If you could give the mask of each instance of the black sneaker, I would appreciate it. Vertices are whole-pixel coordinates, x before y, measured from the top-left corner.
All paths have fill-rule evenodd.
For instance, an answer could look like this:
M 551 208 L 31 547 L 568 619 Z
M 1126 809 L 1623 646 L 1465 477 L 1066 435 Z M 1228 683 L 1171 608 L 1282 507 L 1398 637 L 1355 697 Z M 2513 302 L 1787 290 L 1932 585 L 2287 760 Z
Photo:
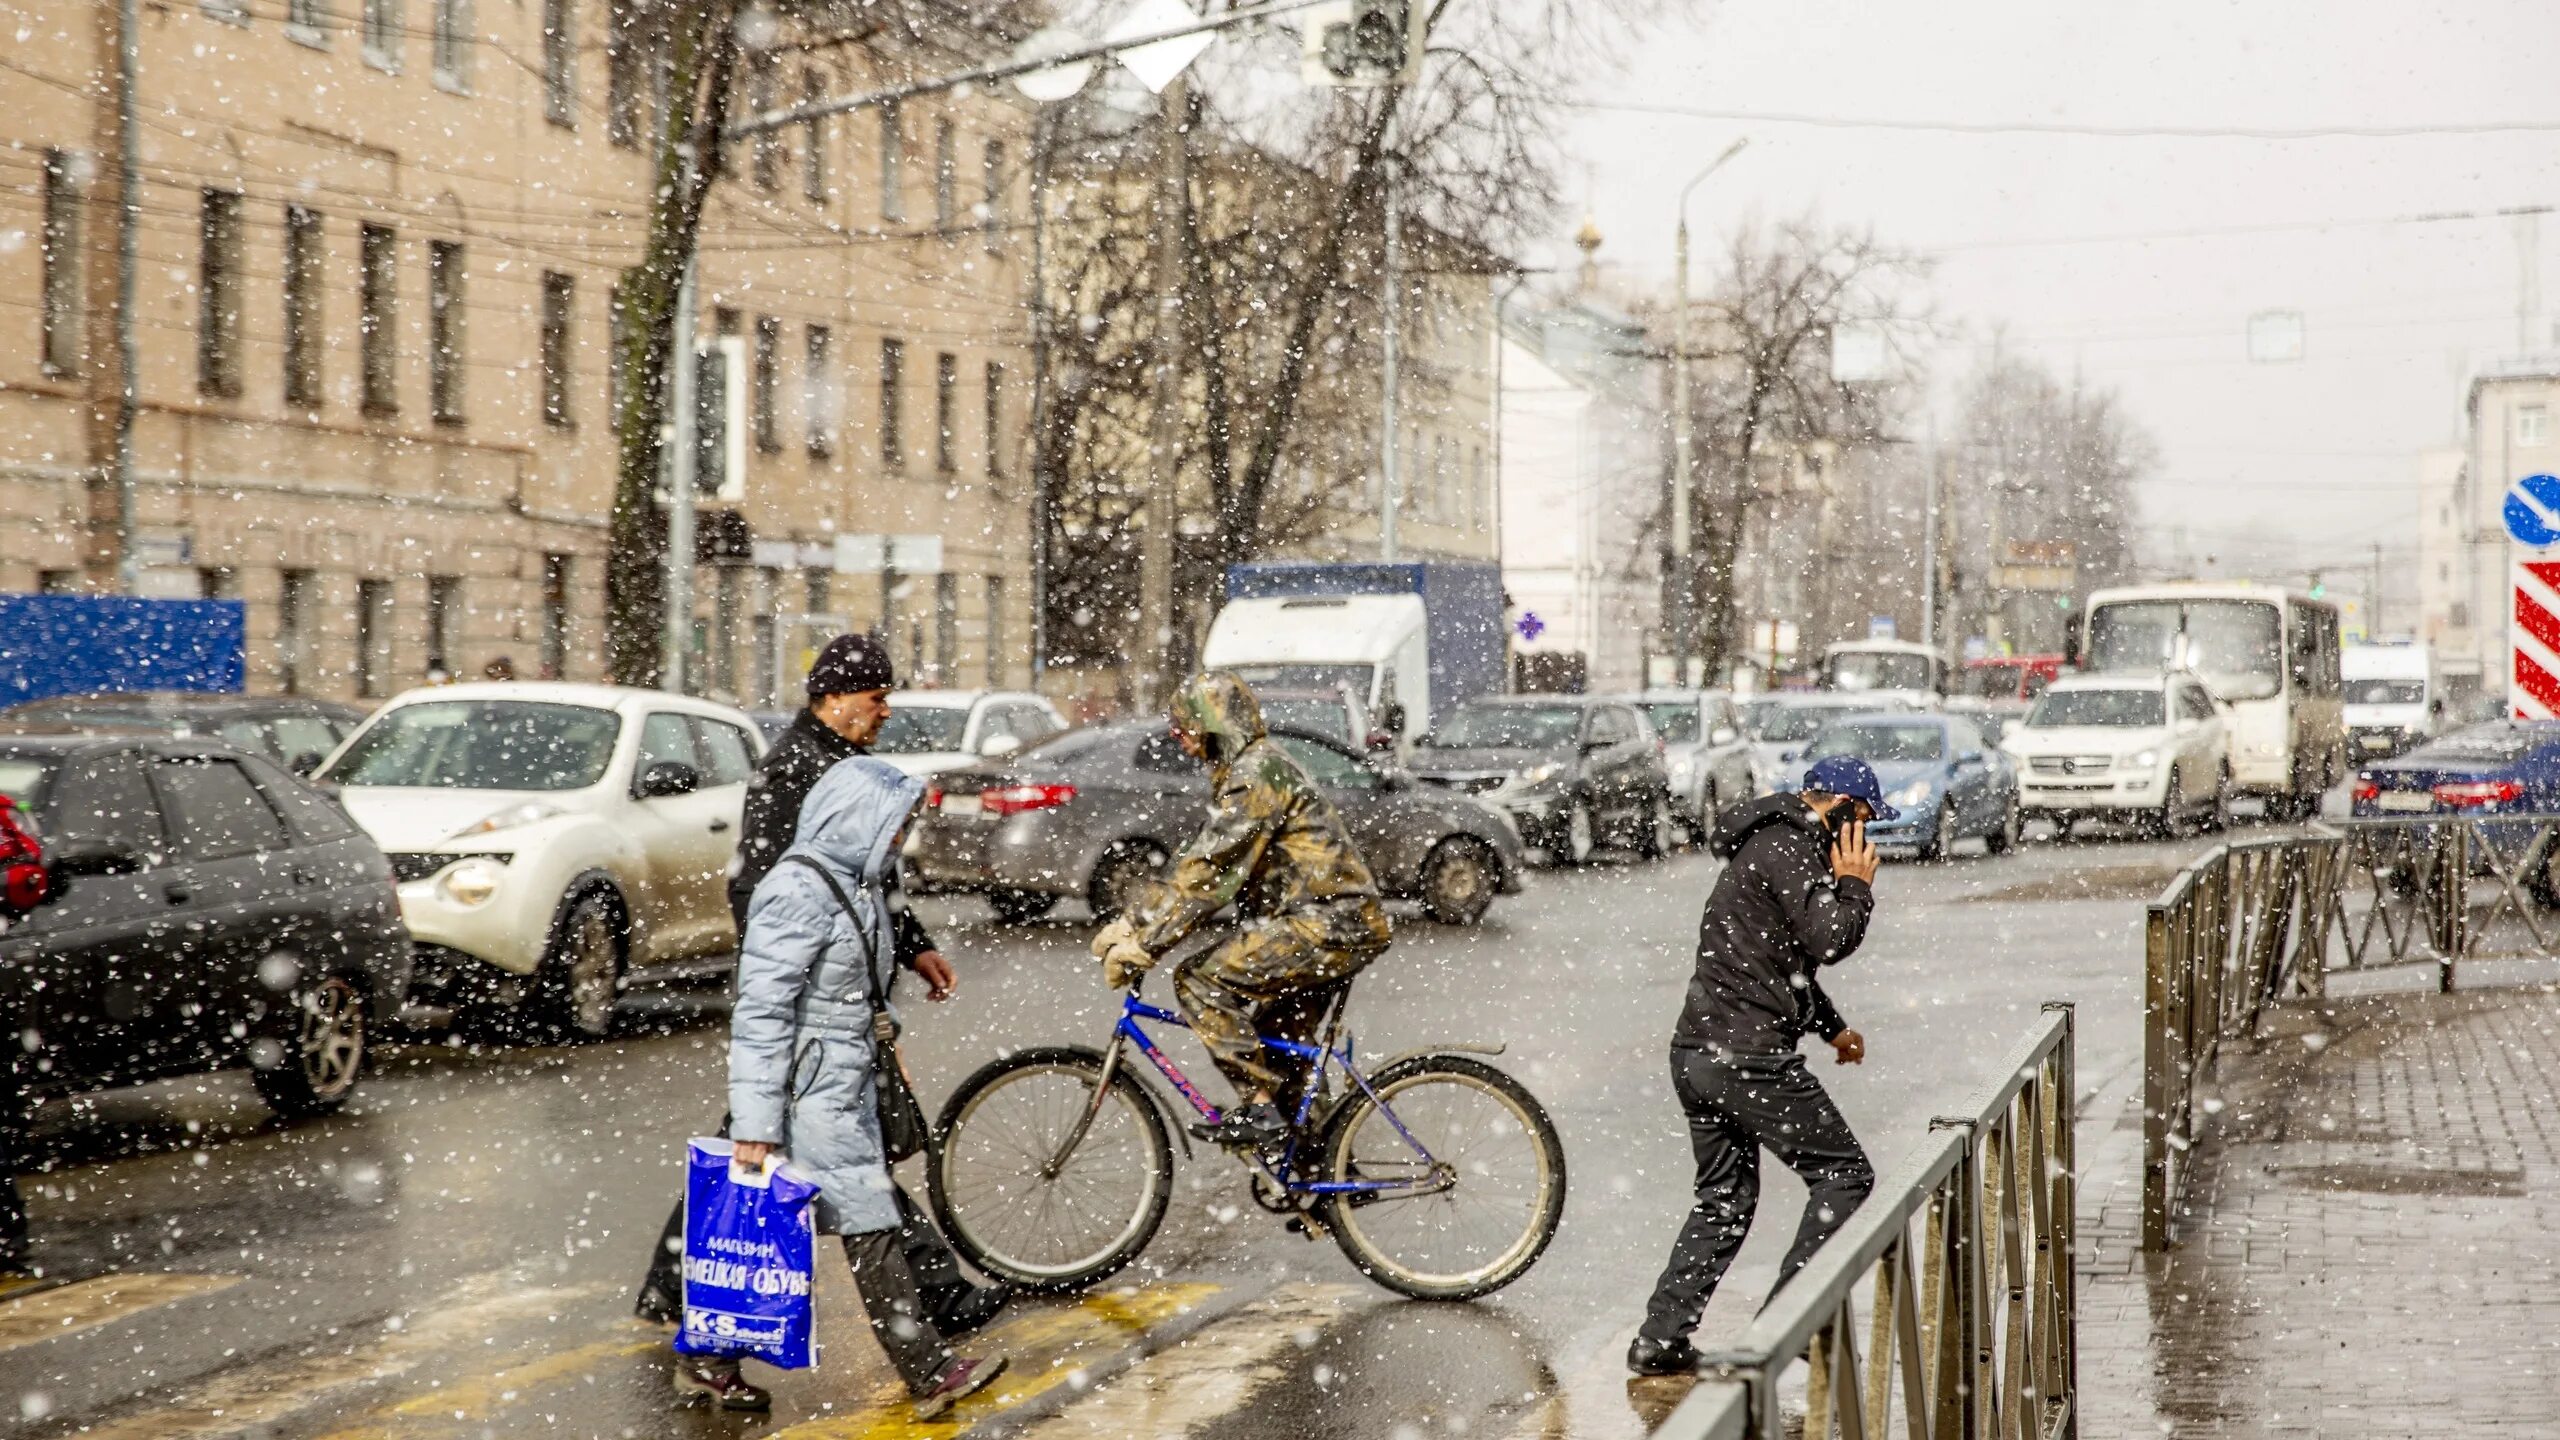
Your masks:
M 983 1286 L 965 1285 L 952 1292 L 934 1296 L 928 1306 L 933 1324 L 945 1338 L 955 1338 L 977 1331 L 993 1320 L 1017 1293 L 1015 1286 L 1000 1282 Z
M 1665 1376 L 1695 1374 L 1703 1363 L 1703 1357 L 1686 1337 L 1660 1342 L 1639 1335 L 1630 1345 L 1627 1361 L 1630 1372 L 1640 1376 Z
M 1192 1125 L 1189 1132 L 1196 1138 L 1231 1150 L 1254 1151 L 1277 1145 L 1288 1137 L 1289 1129 L 1286 1119 L 1274 1105 L 1267 1101 L 1228 1108 L 1214 1124 L 1202 1123 Z
M 705 1397 L 725 1411 L 763 1412 L 771 1410 L 772 1398 L 769 1392 L 744 1379 L 737 1359 L 712 1356 L 678 1356 L 673 1381 L 678 1394 L 689 1399 L 696 1396 Z
M 1007 1370 L 1009 1356 L 998 1354 L 980 1358 L 957 1357 L 947 1364 L 928 1393 L 916 1398 L 913 1413 L 917 1420 L 932 1420 L 946 1413 L 962 1400 L 984 1389 Z

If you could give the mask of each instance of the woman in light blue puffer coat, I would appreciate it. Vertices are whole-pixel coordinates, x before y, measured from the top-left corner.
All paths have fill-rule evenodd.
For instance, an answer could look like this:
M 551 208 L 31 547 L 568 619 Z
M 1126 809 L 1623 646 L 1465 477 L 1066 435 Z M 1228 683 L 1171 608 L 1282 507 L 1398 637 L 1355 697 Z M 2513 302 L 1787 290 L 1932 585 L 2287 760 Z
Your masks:
M 875 758 L 853 757 L 834 765 L 811 791 L 800 816 L 795 843 L 753 893 L 739 957 L 730 1054 L 731 1135 L 737 1162 L 753 1167 L 778 1150 L 817 1183 L 816 1229 L 842 1235 L 872 1330 L 927 1418 L 1001 1374 L 1005 1359 L 956 1357 L 928 1318 L 898 1241 L 899 1212 L 893 1196 L 878 1114 L 873 989 L 887 995 L 897 971 L 885 888 L 923 784 Z M 852 907 L 839 902 L 829 877 Z

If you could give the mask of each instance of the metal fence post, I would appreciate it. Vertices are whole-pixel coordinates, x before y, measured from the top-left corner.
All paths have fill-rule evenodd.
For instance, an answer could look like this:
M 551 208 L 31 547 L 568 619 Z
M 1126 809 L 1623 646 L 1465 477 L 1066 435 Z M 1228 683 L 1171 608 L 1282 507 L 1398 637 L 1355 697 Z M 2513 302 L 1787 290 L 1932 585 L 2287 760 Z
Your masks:
M 2172 935 L 2183 928 L 2172 908 L 2154 904 L 2146 912 L 2146 995 L 2144 1036 L 2143 1147 L 2143 1244 L 2145 1251 L 2163 1251 L 2168 1245 L 2169 1147 L 2171 1068 Z
M 2041 1009 L 2061 1016 L 2065 1029 L 2054 1060 L 2056 1093 L 2049 1092 L 2042 1124 L 2048 1126 L 2049 1185 L 2053 1193 L 2048 1203 L 2053 1252 L 2049 1276 L 2054 1287 L 2058 1323 L 2051 1338 L 2057 1349 L 2054 1363 L 2069 1403 L 2061 1440 L 2078 1440 L 2081 1391 L 2078 1383 L 2076 1203 L 2078 1190 L 2076 1131 L 2078 1096 L 2076 1081 L 2076 1009 L 2070 1002 L 2047 1002 Z

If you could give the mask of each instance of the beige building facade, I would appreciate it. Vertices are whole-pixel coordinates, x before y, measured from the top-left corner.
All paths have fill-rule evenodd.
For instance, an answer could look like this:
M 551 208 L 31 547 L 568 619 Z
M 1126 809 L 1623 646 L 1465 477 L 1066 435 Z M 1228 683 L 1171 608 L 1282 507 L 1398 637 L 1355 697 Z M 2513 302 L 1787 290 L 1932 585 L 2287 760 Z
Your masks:
M 133 467 L 141 594 L 238 598 L 248 610 L 250 689 L 369 699 L 505 657 L 525 676 L 600 679 L 607 514 L 615 482 L 613 289 L 647 235 L 654 71 L 605 0 L 184 0 L 141 10 Z M 795 703 L 793 664 L 835 622 L 887 632 L 904 667 L 940 684 L 1024 684 L 1029 677 L 1025 112 L 981 93 L 843 115 L 736 146 L 704 224 L 700 292 L 702 342 L 734 338 L 742 468 L 732 498 L 705 502 L 691 688 L 753 706 Z M 109 590 L 117 583 L 113 437 L 119 232 L 115 7 L 83 0 L 8 0 L 0 17 L 19 38 L 1 67 L 0 242 L 0 590 Z M 754 108 L 873 88 L 889 77 L 967 63 L 955 54 L 884 53 L 851 24 L 831 34 L 817 20 L 745 60 L 741 98 Z

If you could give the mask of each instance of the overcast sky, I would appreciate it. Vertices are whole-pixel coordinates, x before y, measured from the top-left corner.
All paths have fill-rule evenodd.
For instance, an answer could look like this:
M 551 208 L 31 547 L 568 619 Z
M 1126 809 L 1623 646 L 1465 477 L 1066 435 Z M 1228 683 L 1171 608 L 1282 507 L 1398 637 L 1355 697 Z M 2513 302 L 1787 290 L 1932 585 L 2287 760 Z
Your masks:
M 1591 108 L 1577 121 L 1575 189 L 1607 238 L 1601 256 L 1631 281 L 1667 284 L 1678 186 L 1739 133 L 1752 145 L 1699 190 L 1691 210 L 1702 287 L 1719 232 L 1745 219 L 1815 210 L 1899 245 L 1942 251 L 1931 287 L 1938 314 L 1973 333 L 1939 368 L 1959 372 L 2003 325 L 2008 343 L 2119 392 L 2162 449 L 2161 475 L 2142 494 L 2145 531 L 2163 540 L 2177 527 L 2242 571 L 2362 561 L 2375 541 L 2413 556 L 2415 453 L 2457 441 L 2462 379 L 2477 362 L 2514 351 L 2522 237 L 2515 219 L 2376 224 L 2400 216 L 2560 203 L 2560 6 L 2546 0 L 2419 6 L 2360 0 L 2057 6 L 2049 0 L 1725 0 L 1643 38 L 1623 73 L 1591 91 L 1624 106 L 1749 113 L 1750 119 Z M 2308 354 L 2298 365 L 2250 364 L 2245 335 L 2253 311 L 2301 311 Z M 1931 125 L 2201 131 L 2424 130 L 2395 137 L 2126 136 L 1916 128 Z M 2540 221 L 2543 285 L 2560 289 L 2560 215 Z M 1780 114 L 1884 122 L 1855 128 L 1789 123 Z M 2533 327 L 2538 349 L 2555 348 L 2546 304 Z M 1533 259 L 1570 265 L 1570 248 Z

